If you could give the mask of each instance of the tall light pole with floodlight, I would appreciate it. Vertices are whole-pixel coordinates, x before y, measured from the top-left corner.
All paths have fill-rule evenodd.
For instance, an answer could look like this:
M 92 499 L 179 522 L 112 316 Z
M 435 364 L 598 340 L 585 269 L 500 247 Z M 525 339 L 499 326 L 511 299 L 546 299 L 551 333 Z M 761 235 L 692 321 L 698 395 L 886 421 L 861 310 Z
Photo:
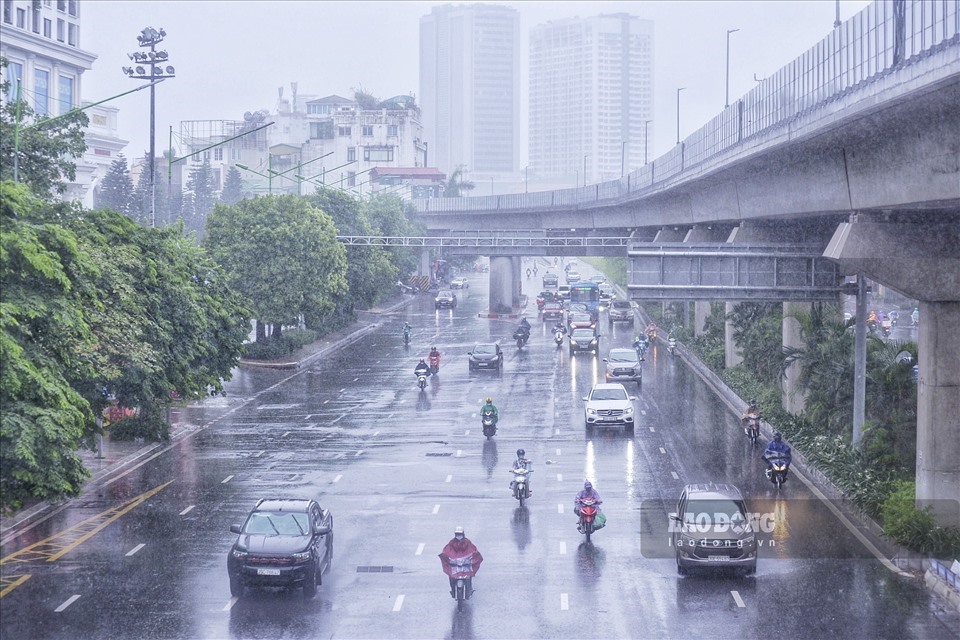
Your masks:
M 646 165 L 648 161 L 648 124 L 653 120 L 645 120 L 644 123 L 644 165 Z
M 725 98 L 725 108 L 729 107 L 729 71 L 730 35 L 735 32 L 739 31 L 739 29 L 726 30 L 726 80 L 725 87 L 726 85 Z
M 677 89 L 677 144 L 680 144 L 680 92 L 685 89 L 685 87 L 681 87 Z
M 155 46 L 163 41 L 166 34 L 163 28 L 157 30 L 151 27 L 144 28 L 137 38 L 140 48 L 150 48 L 148 52 L 138 51 L 127 55 L 135 63 L 136 67 L 123 67 L 123 71 L 128 77 L 143 80 L 150 80 L 150 181 L 151 203 L 151 226 L 156 227 L 155 213 L 156 209 L 155 168 L 155 85 L 157 80 L 175 77 L 175 70 L 173 66 L 165 65 L 168 61 L 168 54 L 165 50 L 157 51 Z

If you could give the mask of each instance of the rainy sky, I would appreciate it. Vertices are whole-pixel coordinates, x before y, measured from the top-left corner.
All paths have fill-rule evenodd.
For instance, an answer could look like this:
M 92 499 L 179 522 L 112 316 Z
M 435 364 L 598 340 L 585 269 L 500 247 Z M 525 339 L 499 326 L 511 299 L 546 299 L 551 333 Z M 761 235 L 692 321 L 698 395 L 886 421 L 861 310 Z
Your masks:
M 419 19 L 442 2 L 323 2 L 319 1 L 85 0 L 82 4 L 82 48 L 99 56 L 82 80 L 82 99 L 94 102 L 130 89 L 142 81 L 128 79 L 120 69 L 131 63 L 126 54 L 139 50 L 136 37 L 147 25 L 167 32 L 163 45 L 178 76 L 157 86 L 156 125 L 158 154 L 167 147 L 170 125 L 178 134 L 180 120 L 242 120 L 245 111 L 276 110 L 279 87 L 289 99 L 291 82 L 298 83 L 298 96 L 352 95 L 357 87 L 382 99 L 401 94 L 419 95 Z M 677 87 L 686 87 L 680 96 L 680 136 L 687 136 L 723 110 L 725 95 L 727 29 L 740 29 L 730 36 L 729 84 L 731 101 L 755 87 L 755 79 L 770 75 L 821 40 L 832 30 L 837 10 L 836 0 L 758 1 L 747 2 L 687 1 L 651 2 L 487 2 L 511 6 L 519 10 L 521 38 L 521 166 L 526 164 L 527 61 L 529 28 L 552 20 L 624 12 L 654 21 L 655 95 L 650 160 L 668 151 L 677 141 Z M 128 158 L 142 156 L 149 145 L 149 93 L 143 90 L 109 103 L 119 108 L 119 136 L 131 142 L 124 152 Z M 839 2 L 840 19 L 844 21 L 870 4 L 863 0 Z

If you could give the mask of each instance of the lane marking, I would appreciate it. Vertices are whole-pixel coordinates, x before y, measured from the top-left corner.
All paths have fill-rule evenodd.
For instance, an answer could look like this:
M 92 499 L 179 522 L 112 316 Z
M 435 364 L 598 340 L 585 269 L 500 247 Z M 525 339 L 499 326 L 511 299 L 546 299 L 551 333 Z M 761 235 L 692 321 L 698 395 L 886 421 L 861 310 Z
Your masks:
M 456 457 L 458 458 L 462 456 L 462 450 L 457 450 L 455 458 Z
M 556 449 L 556 455 L 561 455 L 561 449 L 557 448 L 559 449 Z
M 313 414 L 308 414 L 304 419 L 305 421 L 309 421 L 313 416 Z
M 195 505 L 190 505 L 178 514 L 181 516 L 185 515 L 195 508 Z
M 132 556 L 138 552 L 140 550 L 146 546 L 144 543 L 140 543 L 133 548 L 128 552 L 125 555 L 128 557 Z
M 338 474 L 332 481 L 333 483 L 340 482 L 338 481 L 342 478 L 342 474 Z
M 425 543 L 420 543 L 417 548 L 415 555 L 420 556 L 424 550 L 425 548 Z
M 390 413 L 387 417 L 387 419 L 389 419 L 393 417 L 394 415 L 394 413 Z
M 228 611 L 238 602 L 239 598 L 233 596 L 223 608 L 222 611 Z
M 555 430 L 555 435 L 560 435 L 560 430 L 561 429 L 557 428 Z
M 653 427 L 649 427 L 649 431 L 651 432 L 655 432 L 655 428 Z
M 7 583 L 7 586 L 0 590 L 0 598 L 3 598 L 5 596 L 18 586 L 23 583 L 30 578 L 32 574 L 24 574 L 11 581 Z M 10 580 L 10 578 L 5 578 L 4 581 Z
M 563 514 L 564 512 L 564 505 L 562 504 L 558 504 L 558 512 L 559 514 Z
M 224 484 L 230 482 L 234 477 L 234 475 L 230 475 L 225 478 L 225 479 L 221 481 L 221 484 Z
M 563 612 L 569 609 L 568 601 L 568 593 L 560 593 L 560 608 Z
M 375 431 L 372 437 L 377 437 L 380 433 L 379 429 L 378 431 Z
M 645 410 L 641 409 L 641 415 L 646 416 L 646 414 Z
M 439 504 L 435 504 L 432 511 L 432 514 L 436 514 L 438 513 L 440 509 L 440 505 Z
M 284 432 L 281 436 L 281 438 L 286 437 L 288 434 L 289 436 L 290 431 L 286 431 L 288 432 Z
M 559 552 L 562 556 L 566 554 L 566 545 L 565 541 L 560 541 L 559 546 Z
M 254 458 L 260 458 L 266 451 L 264 450 L 262 450 L 253 455 Z
M 666 453 L 665 448 L 661 447 L 660 446 L 659 450 L 661 454 L 665 454 Z
M 332 420 L 330 424 L 333 424 L 337 422 L 348 415 L 349 414 L 345 413 L 336 418 L 337 419 Z
M 448 475 L 446 478 L 445 482 L 448 483 L 450 483 L 451 482 L 453 477 L 452 475 Z
M 355 377 L 357 378 L 354 378 L 353 382 L 357 382 L 359 379 L 359 377 Z
M 736 603 L 739 608 L 745 608 L 745 604 L 737 590 L 732 590 L 731 593 Z
M 325 406 L 328 402 L 329 404 L 330 399 L 325 399 L 323 403 Z
M 671 474 L 674 480 L 679 480 L 679 477 L 677 473 L 672 471 L 671 470 Z
M 464 434 L 464 435 L 468 435 L 470 434 L 470 430 L 468 429 L 467 429 Z
M 345 457 L 347 455 L 343 452 L 339 452 L 335 457 L 335 459 L 341 459 Z
M 344 393 L 345 389 L 346 388 L 343 388 L 339 390 L 339 393 Z
M 364 450 L 359 450 L 355 453 L 354 457 L 358 457 L 364 453 Z
M 405 596 L 401 594 L 397 596 L 397 597 L 392 610 L 394 612 L 398 612 L 401 610 Z
M 557 476 L 557 480 L 558 482 L 562 482 L 563 478 L 561 473 L 560 475 L 558 472 Z
M 64 611 L 68 607 L 82 596 L 79 594 L 73 595 L 57 608 L 54 611 L 58 613 Z

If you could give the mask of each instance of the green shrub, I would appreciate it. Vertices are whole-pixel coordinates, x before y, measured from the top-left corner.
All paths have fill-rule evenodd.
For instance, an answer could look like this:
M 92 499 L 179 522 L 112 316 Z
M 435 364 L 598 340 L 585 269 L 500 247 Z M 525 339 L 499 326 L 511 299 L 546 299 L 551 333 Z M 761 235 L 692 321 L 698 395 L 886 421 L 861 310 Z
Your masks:
M 895 489 L 883 503 L 881 508 L 884 534 L 898 544 L 923 553 L 928 553 L 938 557 L 953 558 L 960 556 L 960 529 L 953 527 L 937 527 L 930 505 L 920 510 L 915 503 L 915 483 L 908 481 L 898 481 Z
M 246 351 L 245 358 L 252 360 L 267 360 L 279 358 L 289 355 L 300 348 L 317 340 L 318 336 L 317 331 L 293 329 L 285 332 L 278 338 L 271 337 L 266 340 L 246 345 Z
M 169 425 L 162 412 L 146 415 L 142 411 L 140 415 L 122 419 L 110 425 L 109 430 L 110 439 L 116 441 L 130 441 L 138 438 L 153 442 L 170 440 Z

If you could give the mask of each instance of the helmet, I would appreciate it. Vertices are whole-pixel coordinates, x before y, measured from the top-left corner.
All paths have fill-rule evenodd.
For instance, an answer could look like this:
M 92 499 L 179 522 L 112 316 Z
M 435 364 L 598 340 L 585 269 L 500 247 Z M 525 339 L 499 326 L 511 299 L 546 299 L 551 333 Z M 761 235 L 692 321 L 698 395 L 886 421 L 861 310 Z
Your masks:
M 419 361 L 421 363 L 425 363 L 424 358 L 420 358 Z
M 773 433 L 774 441 L 779 442 L 782 440 L 782 433 L 778 431 L 777 431 Z
M 584 483 L 584 489 L 591 489 L 592 487 L 592 483 L 588 480 L 587 479 Z
M 457 526 L 455 529 L 454 536 L 456 539 L 461 540 L 465 537 L 464 530 L 462 526 Z
M 431 349 L 431 351 L 437 351 L 436 346 L 432 346 Z
M 491 404 L 492 404 L 493 400 L 492 397 L 487 397 L 485 401 L 486 403 Z
M 521 448 L 516 451 L 518 458 L 521 458 L 525 456 L 525 450 Z

